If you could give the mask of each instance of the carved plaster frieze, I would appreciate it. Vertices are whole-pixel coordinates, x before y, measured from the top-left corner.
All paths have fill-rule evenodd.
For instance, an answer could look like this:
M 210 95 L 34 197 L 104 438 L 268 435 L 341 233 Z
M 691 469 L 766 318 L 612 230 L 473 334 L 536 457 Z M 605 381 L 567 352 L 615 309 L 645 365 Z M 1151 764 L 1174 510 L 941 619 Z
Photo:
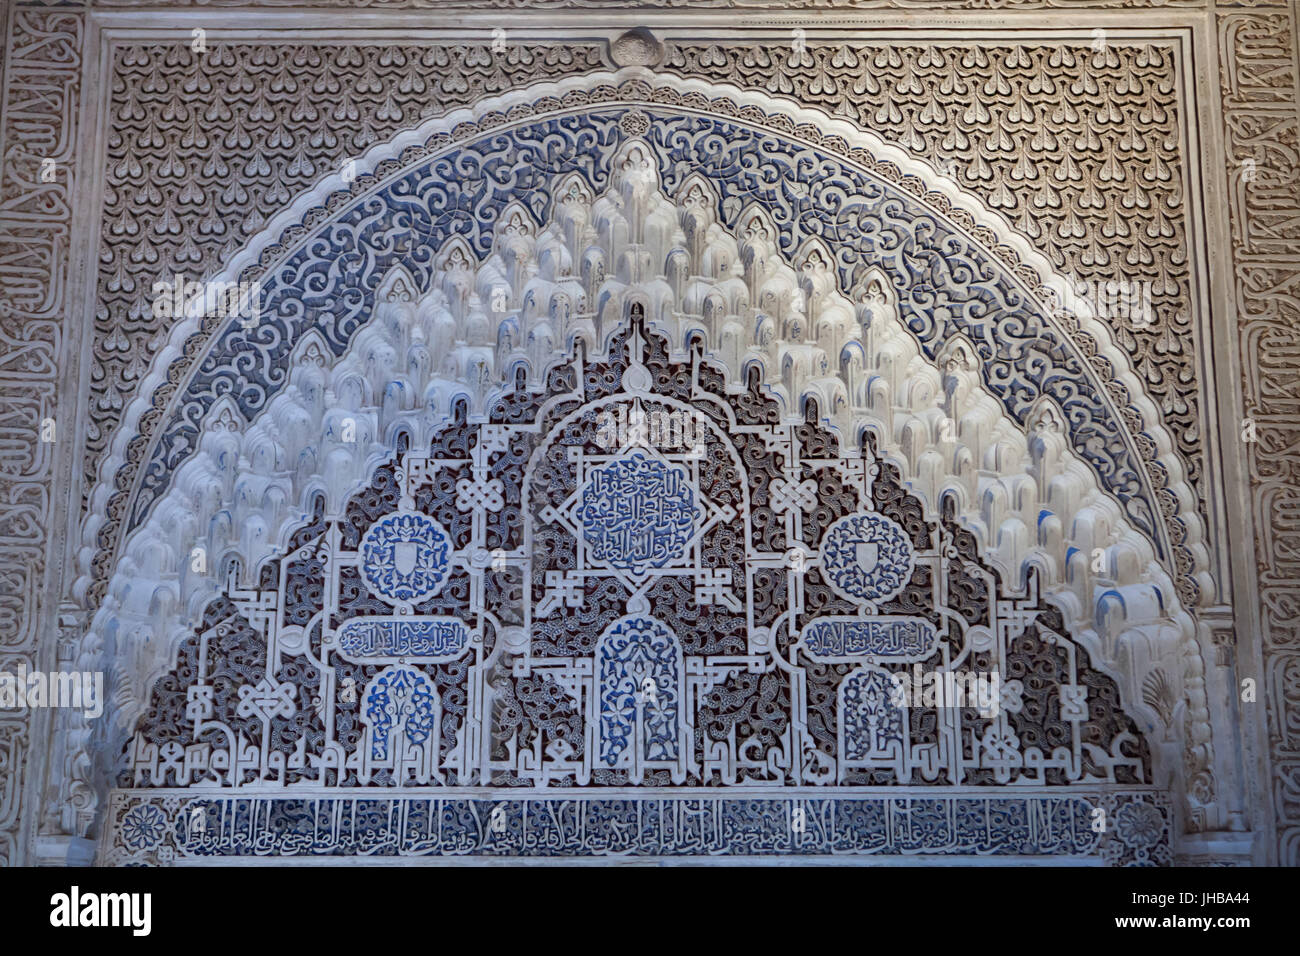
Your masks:
M 75 440 L 71 422 L 75 400 L 59 391 L 60 362 L 68 331 L 72 203 L 78 181 L 78 102 L 81 85 L 84 18 L 78 11 L 17 9 L 1 30 L 9 29 L 4 60 L 4 128 L 0 132 L 0 435 L 0 598 L 0 667 L 11 673 L 20 667 L 35 669 L 47 656 L 38 645 L 45 616 L 53 611 L 44 589 L 48 550 L 63 543 L 50 540 L 57 490 L 54 485 L 59 450 L 68 451 Z M 0 712 L 0 866 L 22 862 L 26 856 L 18 842 L 23 820 L 23 793 L 40 769 L 39 744 L 31 739 L 33 712 L 27 708 Z
M 1258 697 L 1266 703 L 1268 739 L 1273 776 L 1268 782 L 1277 818 L 1277 859 L 1286 866 L 1300 863 L 1300 652 L 1300 523 L 1296 521 L 1300 468 L 1300 398 L 1296 393 L 1300 290 L 1300 103 L 1297 92 L 1295 7 L 1287 11 L 1225 14 L 1216 21 L 1221 42 L 1220 88 L 1223 99 L 1227 159 L 1231 167 L 1228 196 L 1234 270 L 1232 296 L 1239 336 L 1244 419 L 1238 435 L 1248 471 L 1250 523 L 1255 536 L 1254 559 L 1262 655 Z M 1257 705 L 1242 704 L 1248 715 Z

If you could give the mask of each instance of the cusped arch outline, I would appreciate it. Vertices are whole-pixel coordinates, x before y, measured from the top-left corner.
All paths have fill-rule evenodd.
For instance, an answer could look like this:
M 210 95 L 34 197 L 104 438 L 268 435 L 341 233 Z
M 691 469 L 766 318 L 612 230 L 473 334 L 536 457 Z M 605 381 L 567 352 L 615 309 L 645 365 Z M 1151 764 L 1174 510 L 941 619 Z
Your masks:
M 94 491 L 80 555 L 79 597 L 109 591 L 92 624 L 92 638 L 147 621 L 164 646 L 213 592 L 206 577 L 186 585 L 179 568 L 188 552 L 176 541 L 217 528 L 246 570 L 258 566 L 311 493 L 341 500 L 370 475 L 397 427 L 430 435 L 458 399 L 478 414 L 501 389 L 536 380 L 579 336 L 600 349 L 600 332 L 534 326 L 509 365 L 497 365 L 484 298 L 501 281 L 525 294 L 509 311 L 553 318 L 561 306 L 601 315 L 605 303 L 582 302 L 582 282 L 597 274 L 645 294 L 647 316 L 681 353 L 698 334 L 739 383 L 755 372 L 796 416 L 811 398 L 850 450 L 869 429 L 931 509 L 947 494 L 990 554 L 1011 552 L 1013 577 L 1027 562 L 1047 570 L 1084 642 L 1103 665 L 1130 658 L 1126 694 L 1135 713 L 1152 714 L 1133 687 L 1175 639 L 1190 720 L 1191 773 L 1208 767 L 1208 720 L 1192 609 L 1213 592 L 1194 498 L 1170 436 L 1110 332 L 1026 241 L 951 182 L 872 135 L 826 115 L 767 96 L 630 70 L 533 86 L 432 121 L 368 152 L 352 189 L 333 175 L 280 214 L 216 281 L 246 280 L 256 269 L 318 283 L 304 265 L 323 250 L 336 261 L 339 240 L 362 246 L 341 224 L 349 214 L 376 222 L 389 212 L 394 222 L 377 248 L 408 231 L 421 199 L 400 187 L 424 168 L 445 183 L 461 173 L 449 158 L 482 141 L 539 129 L 529 148 L 564 130 L 628 165 L 621 178 L 610 168 L 533 170 L 512 181 L 520 196 L 441 242 L 363 256 L 372 269 L 339 290 L 331 323 L 306 322 L 306 295 L 276 299 L 277 321 L 300 309 L 300 325 L 269 325 L 250 335 L 233 319 L 196 354 L 183 381 L 191 398 L 205 379 L 210 402 L 187 402 L 185 389 L 172 397 L 152 439 L 137 433 L 202 321 L 197 312 L 178 324 L 124 417 Z M 838 170 L 853 170 L 876 203 L 913 203 L 1006 282 L 1001 304 L 974 287 L 975 317 L 1000 308 L 1009 322 L 1039 321 L 1085 378 L 1096 370 L 1054 318 L 1052 297 L 1070 307 L 1095 356 L 1109 363 L 1130 404 L 1119 409 L 1106 384 L 1093 382 L 1099 413 L 1086 420 L 1043 393 L 1015 406 L 1014 360 L 1050 362 L 1052 355 L 988 355 L 988 343 L 938 328 L 954 305 L 934 287 L 933 258 L 902 284 L 884 263 L 805 231 L 813 196 L 802 181 L 778 208 L 719 189 L 720 171 L 681 170 L 653 147 L 712 135 L 710 124 L 787 144 L 795 154 L 819 149 Z M 571 197 L 572 215 L 558 230 L 586 228 L 617 244 L 617 208 L 601 207 L 600 187 L 617 180 L 628 198 L 662 187 L 688 214 L 683 232 L 718 283 L 694 294 L 705 322 L 679 323 L 653 291 L 675 268 L 670 260 L 659 271 L 615 254 L 568 262 L 552 242 L 552 287 L 541 296 L 518 245 L 534 243 Z M 768 293 L 781 308 L 763 312 L 753 328 L 707 317 L 732 315 L 739 292 L 728 274 L 772 262 Z M 1129 464 L 1089 456 L 1098 422 L 1109 422 Z M 1154 489 L 1124 419 L 1134 418 L 1166 484 Z M 1051 498 L 1053 485 L 1073 510 L 1042 508 L 1034 524 L 1004 519 Z M 794 296 L 828 299 L 826 310 L 800 328 Z M 147 464 L 124 491 L 118 476 L 144 438 Z M 312 442 L 285 468 L 283 435 Z M 1086 571 L 1097 548 L 1106 554 L 1101 582 Z M 403 338 L 423 309 L 422 346 Z M 103 534 L 110 514 L 127 517 L 125 533 Z M 1015 479 L 979 487 L 980 472 Z M 679 119 L 671 131 L 660 113 L 667 104 Z M 352 442 L 338 441 L 351 410 Z M 803 338 L 812 338 L 810 349 L 779 346 Z M 163 436 L 185 443 L 160 454 Z M 455 326 L 454 350 L 438 348 Z M 108 567 L 115 582 L 95 580 Z

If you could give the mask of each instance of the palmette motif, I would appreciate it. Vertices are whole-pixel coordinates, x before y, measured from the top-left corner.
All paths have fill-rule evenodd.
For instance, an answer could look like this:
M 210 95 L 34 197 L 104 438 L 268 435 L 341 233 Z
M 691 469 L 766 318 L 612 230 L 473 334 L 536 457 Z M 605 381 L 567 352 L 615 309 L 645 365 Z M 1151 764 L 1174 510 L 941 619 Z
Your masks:
M 843 290 L 864 294 L 874 269 L 897 296 L 904 320 L 932 357 L 950 339 L 968 338 L 979 353 L 988 386 L 1019 422 L 1025 422 L 1039 395 L 1048 395 L 1063 409 L 1075 448 L 1164 558 L 1168 533 L 1150 502 L 1156 495 L 1135 457 L 1122 422 L 1101 397 L 1101 385 L 1091 364 L 989 254 L 908 193 L 837 158 L 739 123 L 653 112 L 652 146 L 631 160 L 675 193 L 685 169 L 703 171 L 720 196 L 723 225 L 734 234 L 747 226 L 740 217 L 757 206 L 776 223 L 776 250 L 791 257 L 809 242 L 831 243 L 838 259 L 824 262 Z M 445 256 L 484 257 L 491 253 L 495 230 L 510 197 L 539 219 L 556 204 L 555 186 L 574 182 L 567 170 L 589 164 L 582 157 L 586 141 L 617 145 L 627 139 L 619 124 L 626 110 L 611 107 L 513 128 L 417 168 L 383 191 L 397 218 L 379 215 L 367 204 L 354 207 L 328 229 L 334 254 L 323 259 L 316 244 L 308 244 L 262 284 L 264 320 L 251 331 L 232 319 L 218 335 L 213 349 L 186 388 L 179 408 L 166 419 L 164 436 L 147 463 L 127 528 L 137 528 L 197 444 L 199 423 L 220 394 L 236 395 L 240 413 L 251 420 L 286 382 L 282 368 L 290 351 L 309 329 L 319 330 L 332 353 L 339 356 L 374 308 L 382 272 L 362 268 L 367 262 L 396 262 L 402 248 L 417 286 L 426 285 L 454 236 L 467 246 Z M 591 191 L 606 189 L 612 169 L 599 159 L 577 173 Z M 813 330 L 792 315 L 779 337 L 801 341 Z M 593 299 L 604 275 L 574 275 Z M 467 220 L 442 217 L 438 212 L 453 206 L 473 212 Z M 479 171 L 470 181 L 448 173 L 467 163 Z M 814 367 L 799 370 L 807 378 L 833 371 Z
M 539 390 L 555 365 L 558 343 L 606 340 L 627 316 L 621 303 L 639 295 L 676 344 L 698 336 L 724 365 L 730 388 L 757 370 L 777 389 L 785 406 L 826 411 L 835 442 L 883 414 L 878 426 L 906 438 L 913 467 L 949 442 L 935 415 L 959 417 L 980 404 L 1031 432 L 1029 447 L 998 452 L 1019 484 L 1033 483 L 1029 497 L 1017 495 L 1017 520 L 1053 555 L 1048 590 L 1065 583 L 1079 598 L 1073 607 L 1096 607 L 1096 627 L 1104 660 L 1116 652 L 1115 640 L 1147 615 L 1165 617 L 1188 578 L 1172 586 L 1153 561 L 1182 516 L 1151 522 L 1149 476 L 1135 466 L 1119 415 L 1078 384 L 1089 364 L 996 255 L 966 238 L 970 226 L 950 207 L 943 215 L 887 175 L 873 173 L 863 151 L 849 152 L 825 137 L 825 152 L 730 118 L 669 113 L 652 104 L 629 108 L 616 103 L 507 127 L 488 139 L 476 162 L 485 179 L 454 184 L 459 196 L 485 189 L 488 181 L 524 191 L 510 204 L 490 206 L 468 235 L 426 235 L 446 226 L 431 214 L 445 202 L 452 182 L 445 170 L 464 166 L 467 146 L 451 143 L 401 171 L 379 193 L 405 209 L 400 224 L 389 222 L 368 203 L 338 206 L 330 241 L 341 243 L 343 268 L 325 265 L 312 241 L 291 257 L 268 288 L 265 309 L 289 313 L 251 330 L 233 322 L 220 335 L 232 364 L 215 354 L 188 387 L 194 410 L 174 420 L 174 439 L 159 445 L 135 514 L 157 535 L 157 515 L 150 515 L 154 492 L 174 501 L 172 477 L 200 479 L 185 460 L 212 429 L 241 432 L 240 417 L 283 421 L 285 402 L 307 401 L 290 414 L 320 420 L 315 367 L 337 367 L 343 407 L 361 408 L 367 387 L 385 390 L 381 422 L 334 409 L 324 419 L 323 447 L 280 451 L 258 439 L 257 461 L 298 456 L 298 475 L 335 463 L 328 482 L 335 489 L 383 429 L 392 434 L 397 417 L 423 432 L 433 424 L 409 404 L 417 389 L 429 397 L 427 412 L 444 420 L 461 396 L 476 420 L 501 394 L 503 378 Z M 583 578 L 607 576 L 634 590 L 669 569 L 674 579 L 699 566 L 701 542 L 714 525 L 727 526 L 745 495 L 699 480 L 691 497 L 704 523 L 621 567 L 600 555 L 605 546 L 589 512 L 585 531 L 581 490 L 617 456 L 584 457 L 576 477 L 555 462 L 567 495 L 548 505 L 582 544 L 575 567 L 552 570 L 538 609 L 575 605 Z M 895 364 L 905 349 L 939 366 L 947 398 L 927 409 L 928 381 L 899 386 L 916 424 L 901 429 L 898 414 L 878 393 L 872 373 Z M 462 509 L 489 526 L 516 507 L 500 478 L 472 481 L 470 462 L 443 466 Z M 1071 448 L 1112 501 L 1044 481 L 1048 459 Z M 778 476 L 769 491 L 780 513 L 816 506 L 818 485 L 811 475 Z M 696 601 L 730 611 L 744 610 L 729 569 L 710 570 L 692 589 Z M 366 384 L 342 370 L 350 361 L 377 369 L 366 350 L 406 363 L 413 383 Z M 619 233 L 594 229 L 604 218 L 631 215 L 635 254 L 620 263 Z M 699 476 L 695 450 L 677 449 L 663 474 Z M 1098 547 L 1114 572 L 1108 590 L 1098 590 L 1086 555 Z M 1035 542 L 1012 537 L 1002 555 L 1007 567 L 1018 568 Z M 917 261 L 951 284 L 943 291 L 912 278 Z M 588 132 L 607 144 L 570 171 Z M 1145 617 L 1157 629 L 1152 654 L 1168 656 L 1170 628 Z M 603 90 L 606 98 L 658 95 L 638 85 Z M 1023 371 L 1013 388 L 998 370 L 1003 350 L 1007 365 Z M 967 521 L 979 476 L 965 469 Z M 361 223 L 365 251 L 350 246 L 348 223 Z M 509 549 L 487 542 L 461 564 Z M 492 454 L 505 433 L 492 431 L 477 454 Z M 962 443 L 992 439 L 1001 432 L 965 431 Z M 327 295 L 339 275 L 348 283 L 341 301 Z M 1021 348 L 1009 330 L 1032 332 L 1032 346 Z M 977 518 L 990 531 L 1003 523 L 987 510 Z M 647 254 L 663 261 L 658 277 L 641 262 Z M 889 577 L 894 594 L 907 573 L 901 565 Z M 814 214 L 821 203 L 838 211 L 829 221 Z M 1209 749 L 1189 750 L 1189 760 L 1205 762 Z M 316 305 L 344 308 L 327 321 Z M 692 410 L 651 408 L 653 418 Z M 460 127 L 462 140 L 476 142 L 475 130 Z M 1057 354 L 1053 364 L 1040 361 L 1045 347 Z M 1043 521 L 1060 511 L 1055 533 Z

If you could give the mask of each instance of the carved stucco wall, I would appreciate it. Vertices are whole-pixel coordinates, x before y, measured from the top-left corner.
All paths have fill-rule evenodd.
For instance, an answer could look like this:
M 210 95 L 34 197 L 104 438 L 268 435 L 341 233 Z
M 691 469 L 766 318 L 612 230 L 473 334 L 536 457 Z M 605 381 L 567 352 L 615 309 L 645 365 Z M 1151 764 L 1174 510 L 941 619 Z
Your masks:
M 1293 865 L 1300 859 L 1300 740 L 1296 716 L 1300 703 L 1300 630 L 1296 613 L 1300 596 L 1300 553 L 1294 509 L 1300 481 L 1300 460 L 1296 438 L 1300 422 L 1300 377 L 1296 373 L 1300 310 L 1296 284 L 1300 275 L 1300 119 L 1300 41 L 1294 4 L 1282 10 L 1222 11 L 1215 22 L 1221 57 L 1220 90 L 1223 100 L 1226 157 L 1234 170 L 1227 195 L 1231 226 L 1232 300 L 1228 308 L 1237 328 L 1243 412 L 1258 425 L 1258 441 L 1244 443 L 1250 522 L 1243 541 L 1253 537 L 1257 592 L 1251 593 L 1249 570 L 1244 577 L 1242 603 L 1259 615 L 1245 625 L 1258 627 L 1261 642 L 1260 683 L 1267 706 L 1267 744 L 1273 765 L 1269 782 L 1277 824 L 1278 861 Z M 1251 159 L 1264 174 L 1246 178 L 1237 167 Z
M 944 171 L 1007 220 L 1061 272 L 1082 279 L 1138 278 L 1151 282 L 1156 321 L 1149 330 L 1117 325 L 1113 335 L 1141 375 L 1198 493 L 1194 506 L 1208 526 L 1211 595 L 1184 573 L 1178 593 L 1218 635 L 1206 651 L 1210 722 L 1230 759 L 1220 759 L 1221 818 L 1183 820 L 1187 831 L 1267 828 L 1270 802 L 1282 823 L 1265 854 L 1294 859 L 1294 721 L 1286 716 L 1295 699 L 1294 563 L 1287 565 L 1288 493 L 1296 483 L 1285 450 L 1296 407 L 1282 384 L 1293 368 L 1295 236 L 1287 231 L 1296 194 L 1294 13 L 1187 2 L 1176 16 L 1065 18 L 1051 40 L 1018 34 L 965 43 L 936 28 L 928 38 L 852 36 L 838 19 L 771 15 L 761 41 L 714 25 L 675 32 L 672 19 L 645 18 L 669 42 L 660 70 L 730 82 L 813 105 L 872 131 Z M 427 117 L 530 82 L 609 68 L 608 40 L 633 20 L 563 38 L 537 18 L 535 34 L 491 51 L 491 19 L 469 20 L 457 39 L 326 44 L 292 36 L 220 35 L 237 21 L 176 20 L 166 41 L 131 34 L 138 21 L 112 19 L 120 3 L 82 11 L 14 6 L 7 17 L 4 220 L 7 326 L 22 373 L 3 377 L 16 396 L 4 413 L 18 415 L 6 471 L 6 610 L 5 651 L 51 667 L 56 658 L 98 664 L 99 648 L 81 638 L 108 584 L 145 443 L 130 434 L 157 427 L 158 413 L 137 414 L 116 458 L 105 453 L 167 333 L 152 316 L 150 289 L 160 275 L 214 275 L 299 192 L 335 173 L 343 162 Z M 84 837 L 94 825 L 84 726 L 53 727 L 39 711 L 31 723 L 5 715 L 0 824 L 19 833 L 19 806 L 33 807 L 48 772 L 47 811 L 38 828 L 30 811 L 25 835 Z M 1207 193 L 1228 200 L 1236 301 L 1204 293 L 1223 228 L 1213 209 L 1198 211 L 1202 179 Z M 1234 712 L 1236 675 L 1260 675 L 1276 784 L 1263 780 L 1252 707 Z M 1230 328 L 1239 320 L 1240 374 L 1217 367 L 1221 395 L 1202 389 L 1209 331 Z M 1228 560 L 1230 541 L 1259 541 L 1260 601 L 1253 598 L 1252 568 Z M 40 446 L 38 425 L 43 418 L 79 423 L 79 441 Z M 76 147 L 83 55 L 104 79 L 84 103 L 87 134 Z M 900 4 L 849 4 L 859 9 L 1034 8 L 1038 3 Z M 1223 72 L 1219 88 L 1195 87 L 1191 78 L 1215 50 Z M 1222 96 L 1222 120 L 1194 115 L 1189 93 Z M 1241 414 L 1253 416 L 1260 439 L 1238 464 Z M 190 26 L 210 26 L 212 48 L 200 61 L 188 46 Z M 40 159 L 58 160 L 55 182 L 40 181 Z M 790 29 L 808 29 L 806 49 L 791 48 Z M 1111 27 L 1104 48 L 1092 48 L 1096 25 Z M 466 8 L 583 5 L 465 3 Z M 74 209 L 85 229 L 80 247 L 70 232 Z M 1211 147 L 1203 164 L 1190 145 L 1200 138 Z M 16 842 L 5 851 L 14 860 L 27 852 Z M 95 186 L 70 190 L 78 173 Z M 888 25 L 887 11 L 865 26 Z
M 86 17 L 77 11 L 7 9 L 3 130 L 3 169 L 0 174 L 0 326 L 3 402 L 0 411 L 4 434 L 0 482 L 0 536 L 6 553 L 0 571 L 0 656 L 5 670 L 55 666 L 53 581 L 58 577 L 58 562 L 47 559 L 63 536 L 51 518 L 61 493 L 70 489 L 67 452 L 75 431 L 77 388 L 65 362 L 72 287 L 77 277 L 69 262 L 73 253 L 72 206 L 79 169 L 78 130 Z M 0 859 L 17 862 L 29 857 L 18 841 L 37 799 L 48 714 L 9 710 L 0 715 Z M 64 445 L 41 441 L 41 424 L 49 418 L 63 425 Z M 45 159 L 55 160 L 55 176 L 42 179 L 41 166 Z
M 132 664 L 124 690 L 124 720 L 149 705 L 151 732 L 130 746 L 136 783 L 166 781 L 180 752 L 173 721 L 153 722 L 160 701 L 148 689 L 179 643 L 188 641 L 204 600 L 222 590 L 221 571 L 180 567 L 192 542 L 251 569 L 283 541 L 283 506 L 306 505 L 313 489 L 327 489 L 324 520 L 334 521 L 346 492 L 373 467 L 375 439 L 408 430 L 414 447 L 456 426 L 448 405 L 463 395 L 472 418 L 495 417 L 512 368 L 537 390 L 580 333 L 596 359 L 625 317 L 624 296 L 641 296 L 647 318 L 678 354 L 696 336 L 731 389 L 750 374 L 795 423 L 812 400 L 849 475 L 863 472 L 852 446 L 865 429 L 879 436 L 888 459 L 934 515 L 950 491 L 958 519 L 1009 581 L 1030 567 L 1092 659 L 1118 674 L 1125 707 L 1142 714 L 1149 687 L 1165 687 L 1171 708 L 1187 687 L 1188 713 L 1202 712 L 1202 666 L 1189 621 L 1143 534 L 1157 534 L 1140 505 L 1110 403 L 1077 399 L 1087 373 L 1043 316 L 1039 290 L 1024 299 L 1004 277 L 1010 267 L 1030 286 L 1046 265 L 1022 247 L 983 253 L 1002 228 L 949 184 L 923 185 L 930 171 L 852 127 L 807 111 L 778 113 L 771 98 L 629 70 L 548 84 L 475 105 L 476 122 L 461 114 L 413 133 L 426 147 L 383 146 L 358 165 L 357 194 L 324 202 L 337 210 L 285 265 L 267 272 L 265 310 L 290 301 L 328 309 L 304 332 L 296 305 L 274 321 L 287 326 L 258 348 L 273 355 L 292 345 L 289 383 L 242 366 L 247 334 L 224 322 L 205 377 L 234 387 L 192 384 L 159 452 L 177 465 L 151 473 L 152 509 L 127 545 L 92 633 L 114 634 L 119 656 Z M 1211 815 L 1214 801 L 1209 749 L 1180 751 L 1172 734 L 1154 773 L 1201 781 L 1187 786 L 1189 805 Z M 115 805 L 112 822 L 128 824 L 128 847 L 109 840 L 110 854 L 147 850 L 138 821 L 158 819 L 149 797 L 136 792 Z M 455 509 L 481 498 L 486 521 L 518 478 L 477 473 L 457 484 Z M 1130 390 L 1139 390 L 1101 324 L 1080 312 L 1076 333 Z M 801 730 L 789 747 L 770 750 L 767 783 L 829 782 L 801 765 Z M 805 494 L 811 507 L 831 507 L 835 493 L 783 464 L 780 511 Z M 443 211 L 455 195 L 468 232 L 449 236 L 445 215 L 406 224 L 379 211 L 419 206 Z M 698 650 L 735 644 L 702 642 L 702 620 L 688 630 L 705 691 L 731 663 Z M 708 605 L 721 577 L 750 580 L 747 565 L 698 572 L 696 600 Z M 204 766 L 246 766 L 255 747 L 214 755 L 198 742 L 184 751 Z M 449 738 L 445 749 L 459 781 L 492 772 Z M 542 634 L 558 601 L 601 604 L 598 592 L 538 594 Z M 510 766 L 524 778 L 575 773 L 562 755 L 548 752 L 545 767 Z M 1033 339 L 1070 375 L 1047 375 L 1015 343 Z M 756 769 L 742 750 L 702 757 L 727 777 L 739 762 Z M 766 535 L 744 549 L 761 566 L 785 547 Z M 797 729 L 808 725 L 797 689 L 779 708 Z M 497 721 L 471 690 L 471 729 Z M 1108 569 L 1094 579 L 1082 557 L 1100 546 Z M 261 697 L 279 699 L 285 679 L 268 671 Z M 759 625 L 750 635 L 760 669 L 768 645 Z M 342 417 L 355 416 L 356 442 L 339 441 Z M 537 635 L 538 668 L 560 665 Z M 172 342 L 184 341 L 198 324 L 192 319 L 171 329 Z M 983 748 L 971 756 L 989 770 L 1004 760 Z M 478 568 L 471 586 L 493 592 L 493 577 Z M 961 424 L 945 438 L 940 404 Z M 1177 716 L 1145 713 L 1148 732 Z M 445 169 L 481 169 L 450 184 Z M 525 523 L 551 520 L 519 503 Z M 910 264 L 922 260 L 929 280 L 917 284 Z M 1019 382 L 1024 398 L 997 387 L 1005 378 Z M 839 815 L 844 794 L 820 792 Z M 403 174 L 384 157 L 402 147 Z M 371 168 L 387 171 L 385 187 L 369 182 Z M 317 253 L 325 236 L 341 258 Z M 332 672 L 323 676 L 322 700 L 330 699 Z M 870 169 L 866 181 L 839 157 Z M 269 752 L 261 780 L 278 773 Z M 926 352 L 897 323 L 904 317 Z M 314 743 L 302 762 L 322 760 Z M 807 305 L 790 298 L 797 280 Z M 961 222 L 973 241 L 948 230 Z M 485 632 L 484 649 L 503 646 Z M 818 675 L 799 668 L 794 683 Z M 190 438 L 185 420 L 203 422 Z

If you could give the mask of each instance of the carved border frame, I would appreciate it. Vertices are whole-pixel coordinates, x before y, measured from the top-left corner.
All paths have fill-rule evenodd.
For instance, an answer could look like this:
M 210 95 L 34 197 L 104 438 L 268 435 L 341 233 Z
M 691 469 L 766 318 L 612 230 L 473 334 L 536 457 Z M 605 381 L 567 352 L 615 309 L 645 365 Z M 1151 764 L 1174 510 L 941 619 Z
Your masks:
M 1199 238 L 1193 245 L 1203 381 L 1213 382 L 1215 402 L 1205 403 L 1206 463 L 1222 469 L 1218 477 L 1207 472 L 1207 485 L 1223 491 L 1210 515 L 1222 597 L 1211 625 L 1224 636 L 1219 681 L 1209 689 L 1214 699 L 1236 700 L 1236 675 L 1258 675 L 1270 702 L 1267 722 L 1262 708 L 1248 708 L 1238 729 L 1226 706 L 1213 714 L 1215 738 L 1226 742 L 1242 731 L 1239 785 L 1249 791 L 1250 831 L 1266 835 L 1253 849 L 1254 862 L 1295 860 L 1300 813 L 1294 796 L 1277 829 L 1294 828 L 1274 837 L 1270 798 L 1285 799 L 1286 778 L 1269 779 L 1266 740 L 1294 778 L 1300 767 L 1294 758 L 1300 744 L 1286 732 L 1283 676 L 1266 684 L 1264 665 L 1283 658 L 1264 654 L 1271 639 L 1258 601 L 1250 543 L 1263 538 L 1250 466 L 1232 438 L 1244 407 L 1242 391 L 1260 383 L 1246 381 L 1237 326 L 1238 300 L 1252 294 L 1234 279 L 1233 263 L 1253 254 L 1248 243 L 1234 244 L 1232 224 L 1253 214 L 1249 198 L 1234 181 L 1231 112 L 1250 107 L 1221 101 L 1217 67 L 1244 69 L 1225 44 L 1227 26 L 1281 16 L 1290 32 L 1291 103 L 1275 110 L 1294 123 L 1297 51 L 1293 8 L 1182 4 L 1154 10 L 1056 11 L 1015 4 L 996 12 L 948 12 L 909 3 L 869 12 L 753 10 L 740 17 L 740 37 L 786 39 L 792 26 L 806 24 L 813 39 L 828 31 L 870 31 L 870 36 L 916 39 L 919 29 L 971 38 L 1041 37 L 1052 31 L 1085 37 L 1098 22 L 1122 35 L 1174 36 L 1181 51 L 1185 109 L 1188 157 L 1203 156 L 1187 166 L 1188 182 L 1188 234 Z M 195 7 L 125 9 L 130 0 L 109 1 L 101 7 L 10 6 L 8 36 L 18 12 L 35 9 L 76 18 L 83 30 L 79 117 L 81 140 L 75 153 L 84 184 L 72 193 L 67 317 L 92 315 L 101 200 L 109 49 L 120 39 L 188 38 L 191 26 L 211 23 L 215 15 L 233 27 L 211 31 L 214 40 L 289 32 L 310 39 L 353 37 L 373 42 L 387 36 L 484 36 L 500 19 L 500 10 L 451 9 L 436 30 L 430 30 L 428 14 L 393 9 L 333 11 L 329 27 L 319 28 L 319 14 L 304 9 L 238 10 Z M 86 612 L 69 603 L 55 609 L 68 592 L 78 537 L 73 526 L 82 494 L 73 443 L 63 443 L 52 479 L 54 520 L 49 529 L 36 658 L 49 668 L 86 622 Z M 511 10 L 512 29 L 523 35 L 555 39 L 575 32 L 612 37 L 633 26 L 648 26 L 664 37 L 738 28 L 736 15 L 713 7 L 705 10 Z M 61 860 L 86 848 L 75 827 L 37 819 L 38 797 L 60 798 L 43 786 L 56 759 L 50 711 L 35 712 L 29 739 L 51 741 L 50 747 L 33 748 L 23 782 L 23 836 L 17 844 L 17 860 Z M 61 394 L 84 428 L 89 374 L 84 337 L 68 326 L 58 367 Z M 1240 858 L 1250 851 L 1221 831 L 1206 837 L 1203 855 Z M 1271 555 L 1259 558 L 1266 569 L 1276 567 Z M 1237 78 L 1224 74 L 1222 89 Z

